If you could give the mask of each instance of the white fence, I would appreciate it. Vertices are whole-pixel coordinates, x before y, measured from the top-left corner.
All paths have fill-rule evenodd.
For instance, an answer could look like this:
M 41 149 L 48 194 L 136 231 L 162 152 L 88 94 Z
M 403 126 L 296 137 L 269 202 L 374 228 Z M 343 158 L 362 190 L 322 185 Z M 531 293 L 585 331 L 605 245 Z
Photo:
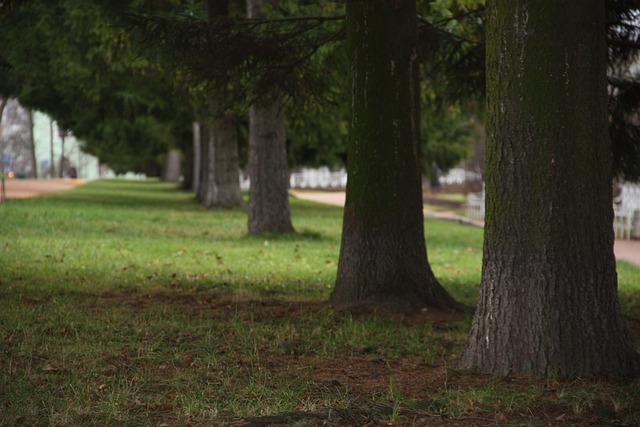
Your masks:
M 625 183 L 621 185 L 621 192 L 614 202 L 614 229 L 616 237 L 623 239 L 640 238 L 640 184 L 633 184 Z
M 346 188 L 347 178 L 347 174 L 345 170 L 331 171 L 326 167 L 316 168 L 318 169 L 304 168 L 301 171 L 292 173 L 290 175 L 290 187 L 300 189 L 314 189 L 318 188 L 325 189 L 342 189 Z
M 346 170 L 342 169 L 336 171 L 332 171 L 327 167 L 322 167 L 318 168 L 303 168 L 290 174 L 290 187 L 297 189 L 326 189 L 337 190 L 346 188 L 347 178 Z M 440 182 L 444 184 L 460 184 L 468 181 L 481 179 L 481 175 L 474 172 L 467 171 L 461 168 L 454 168 L 445 175 L 440 178 Z M 240 171 L 241 188 L 248 189 L 249 185 L 249 177 Z
M 343 190 L 346 188 L 347 178 L 346 170 L 342 169 L 336 171 L 332 171 L 326 167 L 319 168 L 303 168 L 299 171 L 290 173 L 290 188 L 301 189 L 316 189 Z M 249 189 L 249 177 L 240 170 L 240 183 L 242 189 Z

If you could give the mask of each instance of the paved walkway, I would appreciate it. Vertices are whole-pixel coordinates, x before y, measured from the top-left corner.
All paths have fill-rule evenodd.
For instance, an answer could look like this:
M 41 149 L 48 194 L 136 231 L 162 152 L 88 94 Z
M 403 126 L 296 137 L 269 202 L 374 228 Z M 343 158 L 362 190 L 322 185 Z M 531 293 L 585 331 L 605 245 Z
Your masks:
M 345 201 L 345 193 L 340 191 L 332 192 L 313 191 L 291 190 L 291 194 L 300 199 L 309 200 L 332 205 L 343 206 Z M 616 239 L 614 247 L 614 251 L 617 259 L 621 259 L 635 264 L 640 266 L 640 240 L 622 240 Z M 425 216 L 430 217 L 449 220 L 481 227 L 483 226 L 483 222 L 473 220 L 450 213 L 446 212 L 436 212 L 425 210 Z

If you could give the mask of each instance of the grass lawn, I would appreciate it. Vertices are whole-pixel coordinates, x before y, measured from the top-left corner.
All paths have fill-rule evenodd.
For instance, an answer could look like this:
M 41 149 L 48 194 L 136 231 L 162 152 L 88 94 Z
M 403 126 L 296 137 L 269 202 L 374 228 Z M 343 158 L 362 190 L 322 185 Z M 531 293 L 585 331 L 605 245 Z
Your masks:
M 0 425 L 71 426 L 297 425 L 378 425 L 408 426 L 527 425 L 638 425 L 640 421 L 640 383 L 479 376 L 450 369 L 470 328 L 470 316 L 428 310 L 411 316 L 337 312 L 326 304 L 335 277 L 342 217 L 340 208 L 292 199 L 292 216 L 297 235 L 248 237 L 244 210 L 213 212 L 200 208 L 191 195 L 155 181 L 106 180 L 36 199 L 10 200 L 0 206 Z M 430 262 L 439 280 L 459 300 L 472 305 L 477 297 L 480 280 L 482 229 L 429 219 L 425 224 Z M 621 262 L 618 270 L 623 311 L 629 322 L 636 345 L 640 349 L 640 269 Z

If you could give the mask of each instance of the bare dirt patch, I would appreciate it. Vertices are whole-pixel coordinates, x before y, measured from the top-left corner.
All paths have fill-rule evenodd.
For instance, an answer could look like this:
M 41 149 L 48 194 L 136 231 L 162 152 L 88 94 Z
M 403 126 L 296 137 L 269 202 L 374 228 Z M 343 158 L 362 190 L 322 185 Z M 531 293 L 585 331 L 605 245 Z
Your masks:
M 5 179 L 5 197 L 8 199 L 35 197 L 45 193 L 70 189 L 86 183 L 86 180 L 78 179 L 62 179 Z
M 262 351 L 260 363 L 267 369 L 284 373 L 297 372 L 308 388 L 301 400 L 323 401 L 327 404 L 294 412 L 241 419 L 230 417 L 216 419 L 219 424 L 234 427 L 286 426 L 291 425 L 318 426 L 482 426 L 505 425 L 571 425 L 575 426 L 618 425 L 609 409 L 610 401 L 578 408 L 575 403 L 558 401 L 558 397 L 576 383 L 525 377 L 494 377 L 452 370 L 446 361 L 432 363 L 413 357 L 386 357 L 382 348 L 344 348 L 331 358 L 319 358 L 304 351 L 304 343 L 293 342 L 288 351 Z M 305 321 L 309 313 L 333 309 L 325 302 L 243 301 L 213 294 L 158 292 L 154 293 L 111 293 L 99 295 L 95 302 L 98 308 L 107 309 L 110 305 L 128 306 L 137 311 L 143 311 L 160 304 L 170 311 L 175 310 L 191 315 L 195 319 L 227 318 L 233 315 L 256 322 L 265 321 Z M 451 323 L 460 321 L 464 314 L 428 310 L 408 316 L 379 313 L 401 321 L 408 329 L 428 321 L 435 329 L 444 331 Z M 135 355 L 119 354 L 118 365 L 129 366 L 134 362 Z M 371 312 L 338 312 L 338 316 L 370 316 Z M 157 417 L 149 413 L 151 419 L 162 419 L 168 426 L 166 411 L 158 409 Z M 533 388 L 537 390 L 526 404 L 517 404 L 517 399 L 527 399 L 527 390 Z M 184 364 L 195 363 L 188 354 Z M 229 353 L 235 351 L 220 343 Z M 243 333 L 240 329 L 229 333 Z M 185 423 L 184 418 L 175 424 Z

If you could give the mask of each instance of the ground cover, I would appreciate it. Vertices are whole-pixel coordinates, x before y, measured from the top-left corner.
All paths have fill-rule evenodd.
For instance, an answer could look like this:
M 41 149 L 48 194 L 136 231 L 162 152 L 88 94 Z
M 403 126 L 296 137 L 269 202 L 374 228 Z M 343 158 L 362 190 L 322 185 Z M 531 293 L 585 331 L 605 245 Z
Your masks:
M 450 369 L 468 331 L 471 316 L 429 310 L 410 314 L 335 311 L 325 303 L 334 280 L 340 240 L 341 208 L 292 199 L 292 213 L 297 235 L 248 237 L 244 210 L 213 212 L 200 208 L 189 195 L 157 181 L 97 181 L 72 190 L 33 199 L 9 201 L 0 206 L 0 425 L 248 425 L 397 425 L 637 425 L 640 421 L 640 381 L 565 381 L 555 378 L 493 378 Z M 437 277 L 457 299 L 473 305 L 479 289 L 482 229 L 430 219 L 424 223 L 430 260 Z M 640 349 L 640 269 L 621 262 L 619 268 L 621 303 Z

